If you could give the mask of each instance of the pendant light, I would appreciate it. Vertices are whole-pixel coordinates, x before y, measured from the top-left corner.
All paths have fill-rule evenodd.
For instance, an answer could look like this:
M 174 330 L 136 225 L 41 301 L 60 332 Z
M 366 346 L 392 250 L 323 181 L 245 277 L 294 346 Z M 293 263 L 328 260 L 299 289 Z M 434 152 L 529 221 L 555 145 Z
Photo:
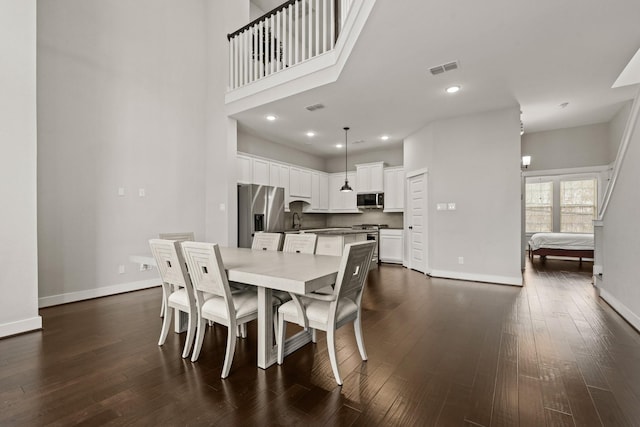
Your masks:
M 353 191 L 353 190 L 349 184 L 347 174 L 347 136 L 348 130 L 351 128 L 347 127 L 344 127 L 345 135 L 345 184 L 341 187 L 340 191 L 343 192 L 349 192 Z

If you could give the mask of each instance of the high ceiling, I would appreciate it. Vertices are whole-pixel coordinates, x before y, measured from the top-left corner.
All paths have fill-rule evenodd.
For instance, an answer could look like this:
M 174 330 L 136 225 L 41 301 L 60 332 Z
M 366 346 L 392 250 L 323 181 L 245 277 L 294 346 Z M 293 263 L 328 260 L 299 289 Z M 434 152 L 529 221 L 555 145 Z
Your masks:
M 611 88 L 615 80 L 640 46 L 640 0 L 618 0 L 611 2 L 599 0 L 548 0 L 532 1 L 490 0 L 483 2 L 464 0 L 429 2 L 422 0 L 385 1 L 378 0 L 337 82 L 236 114 L 241 130 L 323 157 L 330 157 L 341 154 L 334 144 L 344 141 L 343 126 L 350 126 L 349 149 L 354 151 L 396 146 L 406 137 L 433 120 L 520 105 L 525 132 L 534 132 L 609 121 L 625 101 L 633 98 L 637 89 L 633 87 Z M 429 73 L 430 67 L 458 60 L 460 69 L 435 76 Z M 270 10 L 281 2 L 272 0 L 253 0 L 262 10 Z M 445 89 L 455 83 L 463 88 L 454 95 L 445 94 Z M 326 108 L 309 113 L 304 107 L 321 102 Z M 268 122 L 263 118 L 268 114 L 278 115 L 278 121 Z M 317 135 L 310 139 L 304 134 L 312 129 Z M 389 135 L 389 141 L 380 140 L 381 135 Z

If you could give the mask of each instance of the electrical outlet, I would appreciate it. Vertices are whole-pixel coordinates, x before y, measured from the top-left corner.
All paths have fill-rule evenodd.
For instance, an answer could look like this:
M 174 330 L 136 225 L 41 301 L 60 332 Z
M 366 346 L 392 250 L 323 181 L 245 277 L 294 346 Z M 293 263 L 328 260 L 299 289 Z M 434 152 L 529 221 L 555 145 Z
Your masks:
M 450 210 L 456 210 L 456 203 L 453 202 L 449 202 L 447 205 L 447 209 Z
M 142 271 L 140 272 L 149 270 L 152 268 L 147 264 L 140 264 L 140 271 Z
M 140 197 L 142 198 L 146 196 L 146 192 L 144 188 L 139 188 L 138 192 L 139 196 Z
M 464 257 L 460 256 L 459 258 L 458 256 L 458 264 L 462 264 L 460 265 L 464 264 Z
M 123 265 L 119 265 L 118 269 L 118 273 L 120 274 L 124 274 L 125 272 L 125 266 Z

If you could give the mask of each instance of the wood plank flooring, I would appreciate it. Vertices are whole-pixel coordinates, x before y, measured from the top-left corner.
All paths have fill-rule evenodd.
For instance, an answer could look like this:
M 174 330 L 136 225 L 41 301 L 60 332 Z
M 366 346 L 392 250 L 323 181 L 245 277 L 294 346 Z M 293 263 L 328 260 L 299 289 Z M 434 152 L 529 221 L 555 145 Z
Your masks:
M 256 329 L 251 324 L 248 339 L 239 339 L 230 376 L 225 380 L 220 379 L 227 328 L 209 327 L 199 362 L 195 363 L 179 358 L 184 336 L 171 333 L 164 347 L 156 346 L 161 324 L 159 313 L 161 292 L 158 288 L 43 309 L 44 330 L 0 340 L 0 426 L 137 425 L 296 426 L 335 425 L 374 426 L 640 426 L 640 335 L 598 297 L 590 282 L 591 263 L 548 259 L 544 264 L 528 261 L 523 288 L 429 278 L 401 267 L 384 265 L 370 273 L 363 303 L 363 327 L 369 360 L 362 363 L 350 325 L 337 332 L 338 359 L 345 385 L 335 385 L 322 332 L 316 345 L 309 345 L 286 358 L 284 364 L 263 370 L 256 367 Z

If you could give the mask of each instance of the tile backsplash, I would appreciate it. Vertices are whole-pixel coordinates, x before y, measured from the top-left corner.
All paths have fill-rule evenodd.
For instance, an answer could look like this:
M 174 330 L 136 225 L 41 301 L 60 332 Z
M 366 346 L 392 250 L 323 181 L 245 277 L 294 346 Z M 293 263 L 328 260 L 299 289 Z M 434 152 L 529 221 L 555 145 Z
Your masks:
M 392 228 L 403 228 L 403 213 L 384 213 L 379 210 L 366 210 L 361 213 L 348 214 L 320 213 L 306 213 L 302 212 L 303 202 L 292 202 L 290 205 L 290 212 L 285 212 L 285 228 L 289 229 L 293 228 L 293 219 L 294 213 L 298 214 L 301 221 L 301 227 L 305 229 L 314 228 L 339 227 L 348 227 L 358 224 L 387 224 Z

